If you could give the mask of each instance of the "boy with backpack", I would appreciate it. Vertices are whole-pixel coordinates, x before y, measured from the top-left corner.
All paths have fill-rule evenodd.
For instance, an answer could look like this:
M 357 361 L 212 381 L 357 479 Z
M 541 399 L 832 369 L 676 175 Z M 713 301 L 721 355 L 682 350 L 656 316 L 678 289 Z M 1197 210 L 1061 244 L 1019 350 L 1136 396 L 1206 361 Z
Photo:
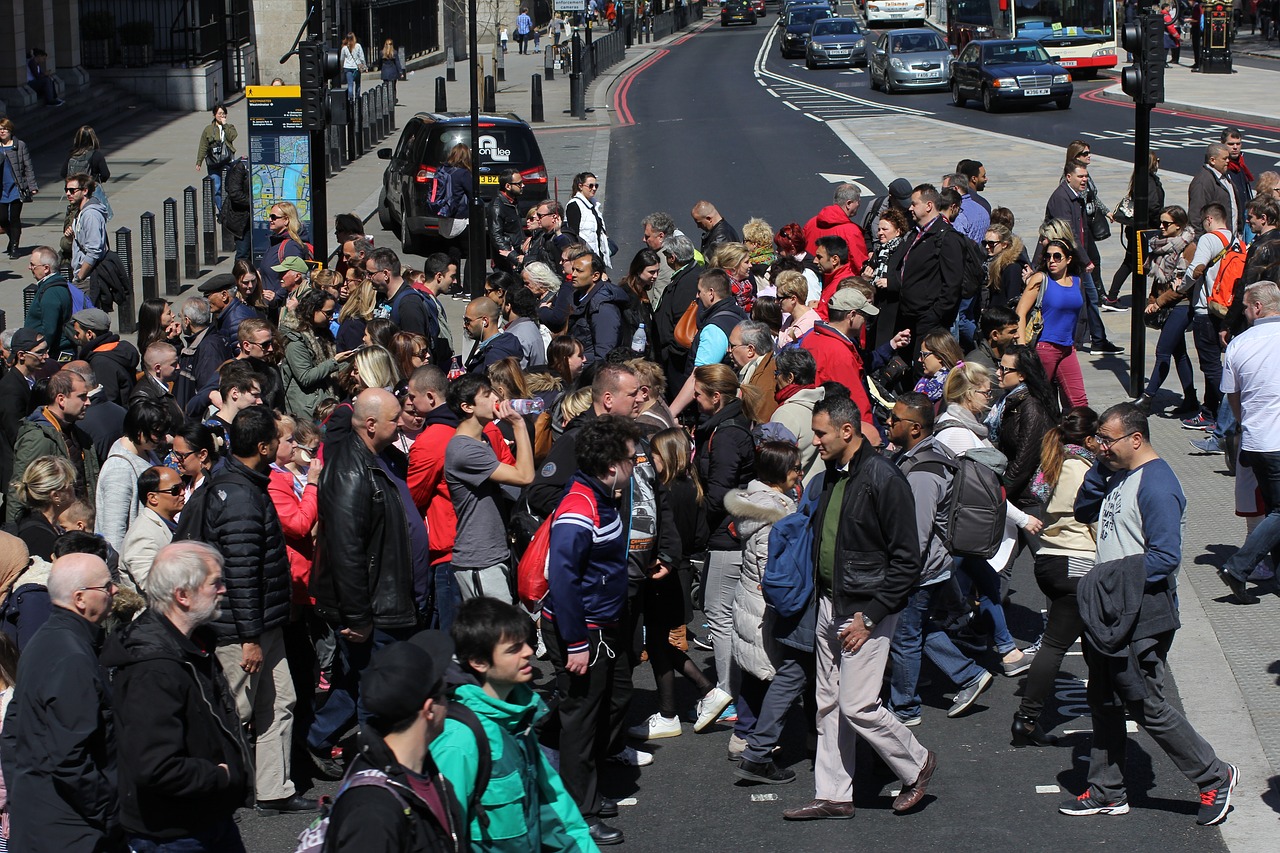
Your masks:
M 506 853 L 537 853 L 542 850 L 596 851 L 586 823 L 538 743 L 534 728 L 550 711 L 532 687 L 533 624 L 518 607 L 485 596 L 468 600 L 460 607 L 451 629 L 457 659 L 467 680 L 450 691 L 448 716 L 442 733 L 431 743 L 431 757 L 455 791 L 471 835 L 473 851 L 502 851 Z

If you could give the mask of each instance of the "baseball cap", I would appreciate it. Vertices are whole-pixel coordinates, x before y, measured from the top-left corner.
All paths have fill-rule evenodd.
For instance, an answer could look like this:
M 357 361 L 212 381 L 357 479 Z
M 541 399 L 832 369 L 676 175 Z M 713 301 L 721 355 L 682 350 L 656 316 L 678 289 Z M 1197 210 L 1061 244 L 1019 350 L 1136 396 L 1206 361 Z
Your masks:
M 31 329 L 23 327 L 14 332 L 10 345 L 10 352 L 29 352 L 38 345 L 38 333 Z
M 909 202 L 913 193 L 913 188 L 910 182 L 904 178 L 897 178 L 891 182 L 888 188 L 891 196 L 895 199 L 904 202 Z
M 868 316 L 874 316 L 879 313 L 878 308 L 871 304 L 864 294 L 856 288 L 848 287 L 837 291 L 831 298 L 829 302 L 829 309 L 845 312 L 856 311 Z
M 304 259 L 298 256 L 288 256 L 280 264 L 270 267 L 273 271 L 277 272 L 294 271 L 303 274 L 308 274 L 309 268 Z
M 361 699 L 367 712 L 377 723 L 393 724 L 410 717 L 429 699 L 440 694 L 444 688 L 444 676 L 453 658 L 453 642 L 446 633 L 436 630 L 427 630 L 419 633 L 409 640 L 393 643 L 373 653 L 371 664 L 360 677 Z
M 109 314 L 98 308 L 84 308 L 72 315 L 72 320 L 87 329 L 100 332 L 109 331 L 111 327 Z
M 235 288 L 235 279 L 230 273 L 223 273 L 212 276 L 198 285 L 199 292 L 203 294 L 209 294 Z

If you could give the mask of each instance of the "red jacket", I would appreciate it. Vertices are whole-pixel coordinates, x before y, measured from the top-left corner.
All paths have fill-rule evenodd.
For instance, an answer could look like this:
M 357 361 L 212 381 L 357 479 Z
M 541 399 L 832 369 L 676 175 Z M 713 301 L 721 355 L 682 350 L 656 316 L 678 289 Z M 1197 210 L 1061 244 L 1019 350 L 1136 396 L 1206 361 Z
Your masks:
M 813 255 L 816 251 L 816 242 L 818 238 L 830 235 L 838 236 L 844 239 L 849 246 L 850 262 L 854 270 L 860 270 L 869 256 L 862 228 L 850 221 L 842 207 L 832 204 L 825 207 L 805 224 L 804 233 L 807 254 Z
M 800 345 L 812 353 L 817 364 L 816 383 L 821 384 L 827 381 L 836 381 L 849 388 L 851 398 L 857 405 L 865 423 L 872 424 L 871 404 L 863 380 L 863 363 L 855 344 L 825 323 L 819 321 L 803 339 Z
M 309 593 L 308 588 L 315 552 L 314 530 L 318 516 L 318 492 L 316 484 L 306 484 L 301 499 L 295 494 L 293 474 L 272 465 L 269 476 L 268 493 L 277 513 L 285 538 L 292 583 L 291 603 L 299 605 L 313 604 L 314 600 Z
M 831 273 L 822 276 L 823 282 L 823 287 L 819 301 L 816 307 L 817 312 L 823 321 L 829 320 L 829 302 L 836 292 L 839 282 L 847 278 L 859 275 L 851 264 L 846 264 L 837 268 Z

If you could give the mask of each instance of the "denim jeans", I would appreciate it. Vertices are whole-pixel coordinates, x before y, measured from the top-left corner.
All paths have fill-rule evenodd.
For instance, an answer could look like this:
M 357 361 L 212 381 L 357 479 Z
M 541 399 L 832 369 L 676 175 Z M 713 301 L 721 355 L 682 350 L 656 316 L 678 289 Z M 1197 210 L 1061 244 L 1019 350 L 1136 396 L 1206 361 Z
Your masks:
M 1249 466 L 1255 475 L 1267 514 L 1247 537 L 1243 544 L 1223 565 L 1223 569 L 1239 580 L 1245 580 L 1265 554 L 1270 553 L 1274 559 L 1280 556 L 1280 452 L 1241 451 L 1240 464 Z
M 1221 448 L 1225 446 L 1225 439 L 1228 434 L 1238 431 L 1239 427 L 1233 410 L 1226 396 L 1223 395 L 1217 411 L 1217 418 L 1212 433 Z
M 333 675 L 331 679 L 332 687 L 326 702 L 316 713 L 307 736 L 308 747 L 317 752 L 336 745 L 335 738 L 344 731 L 354 717 L 362 724 L 366 723 L 367 715 L 359 699 L 359 681 L 362 673 L 369 665 L 373 652 L 396 641 L 408 638 L 414 632 L 406 630 L 386 631 L 375 627 L 366 642 L 356 643 L 338 633 Z
M 167 841 L 159 841 L 131 835 L 128 842 L 130 853 L 245 853 L 245 848 L 234 819 L 229 816 L 210 827 L 186 837 Z
M 1001 579 L 999 574 L 984 559 L 968 557 L 957 557 L 955 564 L 956 569 L 973 582 L 973 587 L 978 593 L 981 612 L 991 620 L 993 628 L 993 637 L 996 650 L 1003 656 L 1018 647 L 1009 630 L 1002 605 Z
M 448 632 L 452 626 L 457 609 L 461 602 L 460 596 L 454 576 L 451 561 L 445 561 L 432 566 L 434 592 L 432 613 L 430 615 L 430 627 Z
M 1100 309 L 1099 295 L 1092 276 L 1090 272 L 1083 272 L 1080 277 L 1085 299 L 1084 310 L 1092 344 L 1099 344 L 1107 340 L 1106 330 L 1101 318 Z
M 890 708 L 901 720 L 920 716 L 921 704 L 918 689 L 922 652 L 955 685 L 961 687 L 980 677 L 985 670 L 956 647 L 948 635 L 933 623 L 929 616 L 935 606 L 935 598 L 943 584 L 932 584 L 917 589 L 911 593 L 904 608 L 900 613 L 898 623 L 891 647 L 892 671 L 890 681 Z
M 348 100 L 353 101 L 360 96 L 360 73 L 358 69 L 344 69 L 345 78 L 347 86 Z
M 206 168 L 207 176 L 211 178 L 213 183 L 213 197 L 217 211 L 220 213 L 222 204 L 222 191 L 223 167 L 215 167 L 206 163 Z

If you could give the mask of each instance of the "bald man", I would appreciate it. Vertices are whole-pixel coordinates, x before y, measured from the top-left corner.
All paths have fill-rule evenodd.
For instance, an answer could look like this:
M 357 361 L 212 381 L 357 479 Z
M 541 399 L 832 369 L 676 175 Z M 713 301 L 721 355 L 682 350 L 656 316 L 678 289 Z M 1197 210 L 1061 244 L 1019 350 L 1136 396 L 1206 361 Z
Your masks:
M 696 203 L 690 213 L 699 230 L 703 232 L 701 250 L 703 254 L 709 257 L 717 244 L 729 242 L 742 242 L 739 234 L 728 221 L 724 219 L 713 204 L 705 200 Z
M 430 612 L 430 562 L 427 531 L 406 483 L 382 456 L 395 439 L 401 407 L 395 396 L 381 388 L 370 388 L 357 395 L 352 416 L 352 434 L 326 448 L 325 466 L 319 482 L 319 535 L 311 588 L 319 614 L 333 625 L 338 637 L 340 666 L 336 667 L 329 699 L 318 712 L 308 735 L 308 746 L 319 763 L 357 715 L 363 725 L 367 719 L 359 700 L 359 680 L 374 650 L 414 633 L 418 611 Z
M 9 790 L 10 849 L 37 852 L 126 850 L 117 813 L 115 747 L 109 707 L 110 691 L 98 662 L 96 647 L 101 641 L 100 625 L 110 612 L 115 588 L 106 563 L 96 556 L 76 552 L 57 559 L 52 566 L 47 585 L 53 608 L 47 622 L 35 633 L 21 656 L 15 689 L 0 739 L 0 756 Z

